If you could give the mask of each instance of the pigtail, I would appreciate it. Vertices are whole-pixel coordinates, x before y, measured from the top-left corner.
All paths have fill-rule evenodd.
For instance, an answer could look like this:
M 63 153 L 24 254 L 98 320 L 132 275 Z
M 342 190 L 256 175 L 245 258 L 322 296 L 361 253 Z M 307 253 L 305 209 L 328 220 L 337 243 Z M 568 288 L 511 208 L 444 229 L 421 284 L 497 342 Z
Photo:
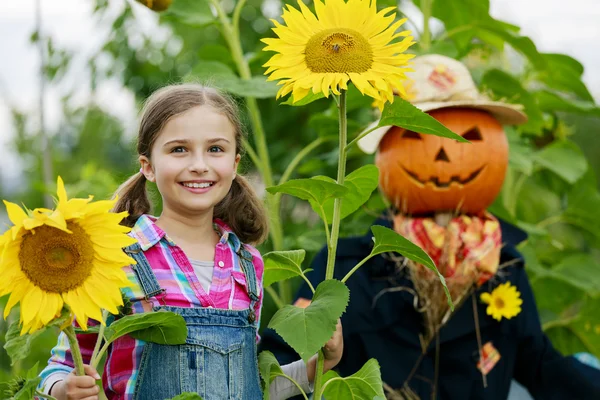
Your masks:
M 237 174 L 232 183 L 230 191 L 224 199 L 215 206 L 214 213 L 214 217 L 223 220 L 239 238 L 242 242 L 256 245 L 261 243 L 266 239 L 268 232 L 268 222 L 262 200 L 258 196 L 246 178 Z
M 130 214 L 124 220 L 120 223 L 126 226 L 133 227 L 141 215 L 149 213 L 151 210 L 151 206 L 146 187 L 146 177 L 140 172 L 132 176 L 117 189 L 113 198 L 118 196 L 118 199 L 113 209 L 115 213 L 126 211 Z

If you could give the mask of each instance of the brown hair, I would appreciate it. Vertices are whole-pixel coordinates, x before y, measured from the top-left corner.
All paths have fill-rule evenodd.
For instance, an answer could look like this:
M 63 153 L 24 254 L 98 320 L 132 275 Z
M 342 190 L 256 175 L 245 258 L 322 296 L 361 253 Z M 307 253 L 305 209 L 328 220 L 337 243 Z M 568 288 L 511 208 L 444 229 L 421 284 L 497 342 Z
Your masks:
M 227 117 L 235 129 L 236 153 L 242 154 L 245 131 L 241 122 L 237 105 L 232 99 L 213 88 L 197 84 L 179 84 L 166 86 L 154 92 L 147 100 L 142 110 L 138 134 L 137 153 L 150 159 L 152 146 L 169 119 L 196 106 L 209 105 Z M 222 220 L 229 225 L 242 242 L 257 244 L 265 240 L 268 229 L 268 223 L 262 201 L 258 197 L 249 183 L 244 177 L 237 174 L 227 195 L 214 209 L 214 217 Z M 146 177 L 141 173 L 136 173 L 120 186 L 115 194 L 119 198 L 114 208 L 115 212 L 127 211 L 129 215 L 122 223 L 128 226 L 133 226 L 139 217 L 151 211 L 151 205 L 146 188 Z

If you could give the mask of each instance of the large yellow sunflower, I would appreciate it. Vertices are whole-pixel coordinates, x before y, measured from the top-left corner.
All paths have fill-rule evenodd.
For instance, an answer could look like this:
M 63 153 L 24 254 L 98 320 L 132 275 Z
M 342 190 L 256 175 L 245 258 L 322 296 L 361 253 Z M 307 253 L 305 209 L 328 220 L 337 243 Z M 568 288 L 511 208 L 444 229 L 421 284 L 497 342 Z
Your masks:
M 9 218 L 14 225 L 0 238 L 0 296 L 11 293 L 4 312 L 5 319 L 16 303 L 20 301 L 22 333 L 34 332 L 59 315 L 64 305 L 69 305 L 82 329 L 87 329 L 88 317 L 102 322 L 101 308 L 115 314 L 119 312 L 116 308 L 122 304 L 120 288 L 131 285 L 121 267 L 136 263 L 122 251 L 123 247 L 133 244 L 136 240 L 125 234 L 131 229 L 118 224 L 128 213 L 109 213 L 116 201 L 101 201 L 90 203 L 91 199 L 68 199 L 62 179 L 58 177 L 58 203 L 55 210 L 41 208 L 26 212 L 18 205 L 5 201 Z
M 264 66 L 269 67 L 265 74 L 270 74 L 268 80 L 281 80 L 278 84 L 283 85 L 277 94 L 277 98 L 292 93 L 294 103 L 305 97 L 311 90 L 315 94 L 322 92 L 327 98 L 330 89 L 337 95 L 341 89 L 346 89 L 349 79 L 363 93 L 375 99 L 382 108 L 386 101 L 393 102 L 395 89 L 404 94 L 402 83 L 405 79 L 407 61 L 415 55 L 403 54 L 414 42 L 409 31 L 396 32 L 406 19 L 394 22 L 396 14 L 387 15 L 396 7 L 389 7 L 377 12 L 376 0 L 327 0 L 326 4 L 319 0 L 315 0 L 316 17 L 302 1 L 298 0 L 300 11 L 290 6 L 283 11 L 282 17 L 286 25 L 273 21 L 276 27 L 272 29 L 278 37 L 261 39 L 267 46 L 262 50 L 278 52 Z M 404 39 L 395 43 L 390 42 L 400 37 Z
M 503 318 L 509 319 L 514 317 L 521 312 L 521 306 L 523 302 L 517 289 L 508 282 L 502 284 L 497 287 L 490 293 L 482 293 L 480 298 L 484 303 L 488 304 L 487 310 L 487 314 L 499 321 Z

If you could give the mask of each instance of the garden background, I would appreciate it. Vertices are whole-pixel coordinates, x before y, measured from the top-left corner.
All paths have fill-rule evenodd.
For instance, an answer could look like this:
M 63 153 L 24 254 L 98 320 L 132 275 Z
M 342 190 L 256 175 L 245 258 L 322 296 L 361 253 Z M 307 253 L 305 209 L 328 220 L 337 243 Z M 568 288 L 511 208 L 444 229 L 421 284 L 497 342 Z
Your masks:
M 63 176 L 69 196 L 107 198 L 126 177 L 137 171 L 133 142 L 137 109 L 146 96 L 161 85 L 188 80 L 208 81 L 232 93 L 244 107 L 251 143 L 257 151 L 258 163 L 246 156 L 243 168 L 259 189 L 287 179 L 336 174 L 337 113 L 331 100 L 320 99 L 304 107 L 281 105 L 275 99 L 276 85 L 265 82 L 263 65 L 272 54 L 263 52 L 260 38 L 272 36 L 270 18 L 278 18 L 284 3 L 278 0 L 248 0 L 240 10 L 241 59 L 228 47 L 207 0 L 175 0 L 170 9 L 160 15 L 131 0 L 101 0 L 45 2 L 41 0 L 40 19 L 35 20 L 35 1 L 19 10 L 6 3 L 0 6 L 0 42 L 5 66 L 0 71 L 0 198 L 40 208 L 56 188 L 43 182 Z M 555 2 L 557 7 L 538 1 L 539 10 L 524 6 L 537 19 L 553 20 L 552 31 L 578 32 L 566 47 L 547 45 L 548 30 L 533 32 L 503 20 L 499 15 L 512 16 L 511 22 L 519 21 L 521 2 L 508 0 L 418 0 L 400 2 L 399 11 L 410 18 L 407 29 L 413 30 L 418 44 L 409 51 L 419 54 L 438 53 L 461 59 L 468 65 L 480 89 L 491 97 L 524 105 L 530 121 L 517 129 L 506 128 L 510 143 L 510 164 L 503 191 L 490 211 L 528 231 L 529 239 L 521 245 L 544 327 L 556 347 L 567 355 L 584 350 L 600 357 L 600 185 L 599 108 L 594 100 L 600 98 L 600 75 L 592 67 L 600 67 L 600 27 L 594 22 L 600 18 L 600 6 L 591 1 Z M 279 226 L 261 251 L 304 248 L 309 259 L 326 243 L 322 225 L 307 204 L 289 197 L 271 198 L 269 204 L 279 211 Z M 0 348 L 0 383 L 38 362 L 45 363 L 56 334 L 50 331 L 37 339 L 32 355 L 12 366 L 6 353 Z M 376 193 L 369 202 L 341 224 L 341 235 L 363 234 L 385 203 Z M 350 90 L 348 131 L 350 140 L 375 117 L 370 99 Z M 291 280 L 275 286 L 268 292 L 262 324 L 263 328 L 279 303 L 288 303 L 299 281 Z M 35 64 L 19 71 L 9 58 L 19 56 L 18 48 L 44 55 L 43 69 L 39 69 L 39 57 L 30 57 Z M 354 147 L 348 155 L 347 173 L 373 161 Z M 35 102 L 24 102 L 13 82 L 29 71 L 24 89 L 33 88 Z M 263 124 L 268 158 L 262 151 L 255 134 L 259 119 Z M 74 15 L 85 16 L 86 31 L 82 34 L 71 26 Z M 236 1 L 221 0 L 224 11 L 233 12 Z M 398 5 L 394 0 L 379 0 L 379 8 Z M 0 210 L 0 234 L 9 220 Z M 0 346 L 8 325 L 0 320 Z M 21 37 L 6 30 L 18 25 Z M 573 51 L 582 51 L 583 59 L 573 58 Z M 579 23 L 573 21 L 576 15 L 586 15 Z M 32 21 L 26 33 L 22 21 Z M 79 38 L 64 41 L 67 34 Z M 0 310 L 7 299 L 0 298 Z M 584 75 L 583 57 L 588 64 Z M 250 69 L 240 70 L 240 62 Z

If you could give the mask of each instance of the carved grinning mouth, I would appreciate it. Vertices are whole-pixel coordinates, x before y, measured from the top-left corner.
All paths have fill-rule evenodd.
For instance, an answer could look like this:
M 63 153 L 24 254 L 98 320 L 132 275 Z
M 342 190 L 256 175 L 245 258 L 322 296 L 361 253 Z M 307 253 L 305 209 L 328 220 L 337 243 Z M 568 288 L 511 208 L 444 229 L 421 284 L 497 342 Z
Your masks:
M 409 170 L 401 165 L 402 169 L 406 172 L 408 176 L 421 185 L 424 185 L 428 183 L 432 183 L 435 187 L 440 188 L 448 188 L 453 182 L 462 185 L 469 183 L 475 179 L 481 172 L 486 166 L 483 166 L 473 172 L 465 179 L 461 179 L 460 176 L 456 175 L 451 176 L 449 181 L 444 182 L 440 182 L 439 177 L 432 177 L 427 180 L 421 180 L 417 174 Z

